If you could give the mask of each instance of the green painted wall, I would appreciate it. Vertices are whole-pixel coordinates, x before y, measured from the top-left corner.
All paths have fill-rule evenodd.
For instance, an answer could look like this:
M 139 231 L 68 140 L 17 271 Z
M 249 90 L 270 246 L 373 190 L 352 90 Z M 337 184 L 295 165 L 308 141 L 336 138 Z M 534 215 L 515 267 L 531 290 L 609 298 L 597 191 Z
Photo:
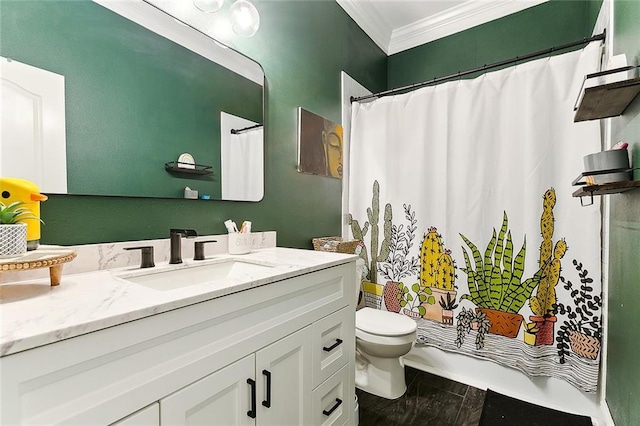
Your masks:
M 372 90 L 383 90 L 386 86 L 386 56 L 334 1 L 257 1 L 255 3 L 261 15 L 261 29 L 252 39 L 234 39 L 237 49 L 261 63 L 266 76 L 265 167 L 265 198 L 259 203 L 54 195 L 42 205 L 41 214 L 46 223 L 42 228 L 42 243 L 64 245 L 160 238 L 168 237 L 168 230 L 173 227 L 195 228 L 201 234 L 226 233 L 222 222 L 230 217 L 237 222 L 252 220 L 254 230 L 277 230 L 279 245 L 293 247 L 311 247 L 311 237 L 340 234 L 341 180 L 297 173 L 296 108 L 300 106 L 336 122 L 341 122 L 340 74 L 343 70 Z M 4 8 L 10 0 L 1 0 L 0 14 L 4 15 Z M 101 52 L 84 52 L 83 55 L 99 54 Z
M 640 373 L 638 357 L 640 353 L 640 343 L 637 325 L 640 321 L 640 311 L 635 303 L 640 295 L 640 265 L 638 261 L 640 253 L 640 189 L 629 192 L 609 196 L 611 204 L 609 270 L 607 372 L 606 399 L 616 426 L 634 426 L 640 424 Z M 625 53 L 629 63 L 637 63 L 640 58 L 640 2 L 636 0 L 614 0 L 614 54 Z M 621 117 L 612 119 L 613 141 L 624 140 L 630 144 L 635 167 L 640 166 L 640 96 L 636 98 Z M 635 170 L 635 179 L 640 181 L 640 170 Z
M 601 0 L 587 1 L 564 1 L 553 0 L 508 16 L 390 56 L 388 68 L 388 87 L 393 88 L 420 82 L 489 64 L 532 52 L 574 41 L 591 35 Z
M 79 1 L 3 1 L 0 28 L 0 55 L 65 76 L 67 172 L 69 194 L 132 195 L 155 197 L 182 197 L 184 186 L 190 186 L 217 199 L 221 198 L 220 165 L 220 112 L 224 111 L 257 122 L 263 121 L 263 91 L 261 86 L 170 41 L 88 0 Z M 190 152 L 199 163 L 213 166 L 214 175 L 196 177 L 167 173 L 162 166 L 167 162 L 176 160 L 182 152 Z

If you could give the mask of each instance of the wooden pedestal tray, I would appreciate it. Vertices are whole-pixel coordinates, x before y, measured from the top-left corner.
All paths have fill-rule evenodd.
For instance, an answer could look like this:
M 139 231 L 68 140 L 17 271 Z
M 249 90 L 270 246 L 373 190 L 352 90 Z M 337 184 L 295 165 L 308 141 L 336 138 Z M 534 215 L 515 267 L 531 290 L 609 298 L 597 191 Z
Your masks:
M 19 257 L 0 259 L 0 273 L 7 271 L 10 272 L 30 270 L 41 268 L 49 268 L 50 282 L 51 286 L 56 286 L 60 284 L 63 264 L 71 261 L 78 255 L 74 250 L 55 246 L 40 246 L 38 249 L 28 252 L 24 255 Z

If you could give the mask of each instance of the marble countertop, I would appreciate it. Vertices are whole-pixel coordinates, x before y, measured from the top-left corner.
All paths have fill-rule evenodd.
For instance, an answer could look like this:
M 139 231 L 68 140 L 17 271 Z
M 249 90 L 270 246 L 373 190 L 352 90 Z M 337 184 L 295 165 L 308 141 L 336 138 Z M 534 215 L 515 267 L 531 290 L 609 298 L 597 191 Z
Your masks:
M 352 261 L 357 256 L 308 250 L 279 248 L 263 248 L 241 256 L 225 254 L 210 256 L 204 261 L 185 260 L 182 265 L 169 265 L 165 262 L 156 263 L 156 270 L 206 264 L 221 259 L 232 258 L 271 266 L 269 273 L 256 276 L 250 274 L 217 280 L 211 283 L 197 284 L 166 291 L 156 290 L 127 281 L 118 277 L 140 269 L 136 267 L 127 267 L 64 275 L 61 284 L 52 288 L 46 278 L 4 283 L 0 285 L 0 357 L 80 335 L 237 292 Z

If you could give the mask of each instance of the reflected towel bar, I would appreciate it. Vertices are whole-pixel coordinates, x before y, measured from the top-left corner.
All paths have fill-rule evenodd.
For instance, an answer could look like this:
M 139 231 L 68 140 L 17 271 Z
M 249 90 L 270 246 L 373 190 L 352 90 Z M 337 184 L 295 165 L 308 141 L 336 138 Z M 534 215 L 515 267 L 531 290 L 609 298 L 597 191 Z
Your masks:
M 231 134 L 240 134 L 240 133 L 255 129 L 260 128 L 264 125 L 258 124 L 256 125 L 247 127 L 240 129 L 231 129 Z

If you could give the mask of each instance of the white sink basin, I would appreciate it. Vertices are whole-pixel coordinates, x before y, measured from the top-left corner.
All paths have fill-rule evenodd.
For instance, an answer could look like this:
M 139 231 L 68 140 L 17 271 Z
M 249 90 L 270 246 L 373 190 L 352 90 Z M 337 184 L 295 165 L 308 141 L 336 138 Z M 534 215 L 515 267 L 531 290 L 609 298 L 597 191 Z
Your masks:
M 176 289 L 199 284 L 210 283 L 225 279 L 244 279 L 248 281 L 265 277 L 273 273 L 273 266 L 234 259 L 224 259 L 216 262 L 201 264 L 183 264 L 173 269 L 157 269 L 153 268 L 124 273 L 116 275 L 120 278 L 152 289 L 164 291 Z

